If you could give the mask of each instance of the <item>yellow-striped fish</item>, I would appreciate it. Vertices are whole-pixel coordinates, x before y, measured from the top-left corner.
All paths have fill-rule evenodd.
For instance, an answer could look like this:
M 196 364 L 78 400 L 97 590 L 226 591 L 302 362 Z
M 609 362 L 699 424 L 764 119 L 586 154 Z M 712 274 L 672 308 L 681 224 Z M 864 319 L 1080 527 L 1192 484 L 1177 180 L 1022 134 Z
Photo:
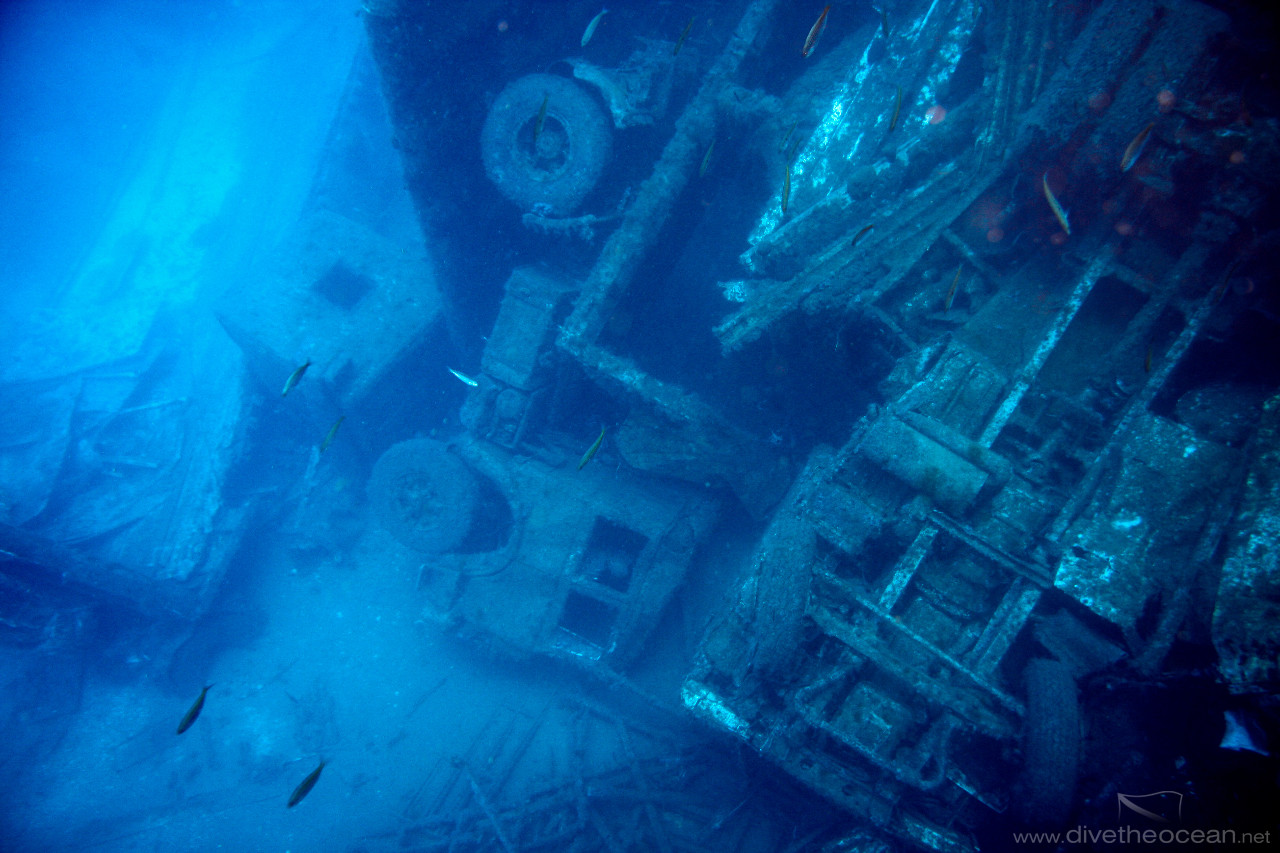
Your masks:
M 898 120 L 902 103 L 903 90 L 901 86 L 897 86 L 897 91 L 895 104 L 888 130 L 891 132 L 895 130 Z
M 678 54 L 688 36 L 696 20 L 696 15 L 691 17 L 689 21 L 686 25 L 675 45 L 672 52 L 673 57 Z
M 320 453 L 324 453 L 333 441 L 340 427 L 345 419 L 345 416 L 340 416 L 331 427 L 319 448 Z
M 1061 206 L 1048 184 L 1046 172 L 1042 178 L 1043 191 L 1046 199 L 1051 209 L 1063 230 L 1068 236 L 1071 232 L 1066 212 Z
M 303 377 L 312 362 L 308 359 L 304 364 L 295 369 L 288 378 L 282 390 L 282 397 L 286 396 L 299 382 Z
M 177 729 L 177 734 L 181 735 L 191 727 L 201 713 L 207 693 L 213 685 L 209 685 L 204 687 L 196 700 L 182 718 Z
M 605 436 L 605 429 L 603 426 L 600 433 L 594 442 L 588 449 L 581 459 L 577 466 L 577 470 L 581 470 L 593 457 L 599 449 Z
M 778 151 L 780 154 L 786 150 L 788 141 L 798 125 L 798 120 L 793 122 L 779 146 Z
M 785 168 L 785 172 L 784 185 L 781 197 L 781 210 L 784 217 L 788 207 L 789 197 L 791 189 L 791 173 L 790 164 L 788 163 Z
M 1135 137 L 1125 149 L 1120 165 L 1122 172 L 1127 172 L 1135 163 L 1140 156 L 1151 131 L 1154 126 L 1154 122 L 1150 122 Z
M 585 30 L 581 40 L 581 46 L 585 47 L 591 40 L 595 32 L 603 17 L 609 11 L 603 8 L 590 22 Z
M 963 267 L 963 263 L 958 268 L 944 300 L 944 313 L 949 312 L 957 289 Z
M 544 95 L 539 111 L 536 118 L 533 135 L 533 142 L 535 147 L 543 129 L 549 98 L 549 93 Z
M 827 18 L 831 5 L 826 5 L 818 18 L 811 28 L 802 47 L 802 58 L 807 58 L 811 53 L 815 47 L 825 28 Z
M 1221 301 L 1228 287 L 1235 270 L 1244 258 L 1244 256 L 1239 256 L 1233 260 L 1224 273 L 1220 285 L 1216 288 L 1216 293 L 1213 297 L 1213 302 L 1215 305 Z
M 293 791 L 287 803 L 287 808 L 292 808 L 308 795 L 318 781 L 320 775 L 326 764 L 322 758 L 318 767 L 309 774 Z
M 715 143 L 714 138 L 709 145 L 699 167 L 698 175 L 700 178 L 704 176 L 708 169 Z

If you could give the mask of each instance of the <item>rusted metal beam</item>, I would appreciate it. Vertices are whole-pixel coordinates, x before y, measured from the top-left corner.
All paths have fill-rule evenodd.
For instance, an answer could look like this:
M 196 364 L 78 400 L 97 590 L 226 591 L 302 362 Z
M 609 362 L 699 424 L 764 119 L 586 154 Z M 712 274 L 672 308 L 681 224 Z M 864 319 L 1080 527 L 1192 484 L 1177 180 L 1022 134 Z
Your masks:
M 599 337 L 617 301 L 630 285 L 641 262 L 652 248 L 660 230 L 664 226 L 677 199 L 694 173 L 713 134 L 717 104 L 724 89 L 730 84 L 779 0 L 755 0 L 747 9 L 728 43 L 693 99 L 676 122 L 674 134 L 668 142 L 651 175 L 642 185 L 619 226 L 610 236 L 585 282 L 582 293 L 572 313 L 562 326 L 560 345 L 574 354 Z
M 496 835 L 505 853 L 514 853 L 514 850 L 503 829 L 502 825 L 498 820 L 496 814 L 490 805 L 487 797 L 472 772 L 467 768 L 466 775 L 475 800 L 480 807 Z

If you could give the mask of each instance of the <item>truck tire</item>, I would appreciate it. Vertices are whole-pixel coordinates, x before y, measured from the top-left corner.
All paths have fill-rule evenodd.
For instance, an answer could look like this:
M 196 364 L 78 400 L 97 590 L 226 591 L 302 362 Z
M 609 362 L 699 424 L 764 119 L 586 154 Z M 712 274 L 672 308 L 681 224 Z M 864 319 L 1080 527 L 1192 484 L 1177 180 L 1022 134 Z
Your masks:
M 1060 826 L 1071 814 L 1077 778 L 1080 744 L 1080 713 L 1076 684 L 1068 666 L 1054 659 L 1040 658 L 1030 661 L 1025 671 L 1027 707 L 1023 770 L 1015 792 L 1014 813 L 1021 821 L 1030 826 Z
M 404 545 L 421 552 L 436 554 L 454 551 L 464 542 L 472 526 L 480 501 L 480 483 L 473 471 L 443 444 L 429 439 L 413 439 L 393 445 L 377 460 L 370 478 L 368 491 L 375 515 L 387 531 Z
M 513 81 L 497 97 L 490 110 L 481 134 L 482 155 L 487 175 L 506 197 L 525 210 L 556 216 L 567 216 L 573 212 L 593 189 L 609 157 L 611 145 L 611 123 L 589 92 L 571 79 L 548 74 L 531 74 Z M 536 132 L 539 114 L 543 113 L 541 128 Z

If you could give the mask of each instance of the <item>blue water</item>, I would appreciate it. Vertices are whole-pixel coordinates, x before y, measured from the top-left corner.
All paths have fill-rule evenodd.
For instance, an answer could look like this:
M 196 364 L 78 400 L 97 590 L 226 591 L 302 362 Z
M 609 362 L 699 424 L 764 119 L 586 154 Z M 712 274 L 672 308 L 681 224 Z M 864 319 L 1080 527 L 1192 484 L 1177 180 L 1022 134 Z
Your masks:
M 680 709 L 679 687 L 789 483 L 815 448 L 841 446 L 863 418 L 875 418 L 906 332 L 850 312 L 800 313 L 729 357 L 713 330 L 738 307 L 724 298 L 750 244 L 786 222 L 782 160 L 759 128 L 790 125 L 766 107 L 717 130 L 705 180 L 685 188 L 596 340 L 725 418 L 750 450 L 703 477 L 640 462 L 648 448 L 621 427 L 639 411 L 613 381 L 563 359 L 534 394 L 498 397 L 486 414 L 523 404 L 546 418 L 524 445 L 481 422 L 477 401 L 507 364 L 486 355 L 513 269 L 582 285 L 616 221 L 636 197 L 747 3 L 635 2 L 611 5 L 587 47 L 579 43 L 597 2 L 419 2 L 402 18 L 382 18 L 374 0 L 15 0 L 0 5 L 0 313 L 7 358 L 0 362 L 0 851 L 349 851 L 514 849 L 502 833 L 560 791 L 570 832 L 540 850 L 656 849 L 653 812 L 612 836 L 572 812 L 589 797 L 639 797 L 647 783 L 686 799 L 689 850 L 792 851 L 877 835 L 864 815 L 850 815 Z M 487 513 L 458 549 L 484 550 L 520 535 L 554 544 L 528 558 L 572 567 L 583 553 L 554 551 L 557 531 L 592 511 L 591 489 L 620 494 L 649 475 L 682 496 L 708 496 L 718 508 L 673 602 L 659 609 L 626 688 L 486 635 L 483 607 L 446 620 L 433 605 L 485 582 L 396 538 L 367 486 L 387 448 L 416 440 L 493 447 L 528 502 Z M 1143 760 L 1159 763 L 1208 814 L 1246 828 L 1274 827 L 1276 686 L 1266 680 L 1228 694 L 1201 623 L 1179 633 L 1173 674 L 1092 683 L 1094 757 L 1071 814 L 1094 822 Z M 647 44 L 664 57 L 693 17 L 666 111 L 613 135 L 606 171 L 571 211 L 600 217 L 594 242 L 539 231 L 487 173 L 479 142 L 486 117 L 510 81 L 534 72 L 566 75 L 568 58 L 614 67 Z M 1034 246 L 1045 279 L 1079 267 L 1039 182 L 1059 188 L 1075 232 L 1139 237 L 1116 250 L 1141 280 L 1169 274 L 1156 255 L 1188 241 L 1205 195 L 1228 189 L 1222 173 L 1175 166 L 1176 192 L 1143 162 L 1141 191 L 1094 189 L 1111 144 L 1072 137 L 1059 159 L 1013 164 L 956 226 L 990 270 Z M 1208 329 L 1178 385 L 1210 396 L 1158 396 L 1151 410 L 1213 433 L 1240 466 L 1264 402 L 1278 387 L 1273 203 L 1214 251 L 1234 326 Z M 798 51 L 824 4 L 782 3 L 736 82 L 781 99 L 828 50 L 882 59 L 872 4 L 833 5 L 829 30 L 804 65 Z M 1275 143 L 1275 81 L 1246 65 L 1219 73 L 1246 93 L 1205 92 L 1186 126 L 1232 166 L 1248 162 L 1256 183 L 1274 190 L 1273 149 L 1240 142 L 1248 132 Z M 860 192 L 871 179 L 817 165 L 834 110 L 798 122 L 793 219 L 828 178 Z M 1087 330 L 1134 317 L 1145 300 L 1116 281 L 1078 316 Z M 988 295 L 961 291 L 939 311 L 947 280 L 931 268 L 919 278 L 936 332 Z M 504 333 L 542 347 L 567 319 L 569 299 L 542 321 L 540 294 Z M 1073 395 L 1090 386 L 1088 335 L 1046 368 Z M 908 147 L 874 166 L 904 187 L 944 167 Z M 1264 55 L 1275 32 L 1243 32 L 1239 19 L 1214 56 Z M 1036 283 L 1012 302 L 1022 314 L 1053 314 L 1067 291 Z M 545 469 L 597 478 L 584 494 L 527 487 Z M 562 617 L 575 639 L 608 641 L 591 603 Z M 950 80 L 952 104 L 977 91 L 984 71 L 975 59 Z M 513 585 L 505 605 L 517 622 L 550 591 Z M 746 480 L 779 472 L 787 480 L 757 506 Z M 936 105 L 896 134 L 922 133 L 945 120 Z M 1163 128 L 1141 157 L 1174 150 L 1177 131 Z M 983 845 L 1005 846 L 1004 817 L 992 814 Z M 624 553 L 628 536 L 602 524 L 591 532 Z M 1161 352 L 1183 327 L 1170 319 L 1155 325 Z M 897 201 L 882 184 L 849 203 Z M 604 582 L 626 589 L 621 570 L 602 559 Z M 899 290 L 886 301 L 908 313 L 916 296 Z M 975 334 L 1015 338 L 998 323 Z M 1118 644 L 1137 634 L 1099 628 Z M 830 102 L 829 79 L 809 101 Z M 1139 382 L 1140 346 L 1126 381 Z M 1051 502 L 1065 486 L 1042 482 Z

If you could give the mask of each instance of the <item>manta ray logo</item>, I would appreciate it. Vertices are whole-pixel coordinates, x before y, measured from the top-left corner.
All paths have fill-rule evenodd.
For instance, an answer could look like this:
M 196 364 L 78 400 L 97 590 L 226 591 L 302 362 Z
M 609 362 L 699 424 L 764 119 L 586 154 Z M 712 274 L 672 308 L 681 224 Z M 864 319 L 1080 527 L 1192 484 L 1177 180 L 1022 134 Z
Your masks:
M 1117 819 L 1122 818 L 1126 810 L 1158 823 L 1168 823 L 1173 819 L 1181 820 L 1183 793 L 1167 790 L 1140 795 L 1117 793 Z

